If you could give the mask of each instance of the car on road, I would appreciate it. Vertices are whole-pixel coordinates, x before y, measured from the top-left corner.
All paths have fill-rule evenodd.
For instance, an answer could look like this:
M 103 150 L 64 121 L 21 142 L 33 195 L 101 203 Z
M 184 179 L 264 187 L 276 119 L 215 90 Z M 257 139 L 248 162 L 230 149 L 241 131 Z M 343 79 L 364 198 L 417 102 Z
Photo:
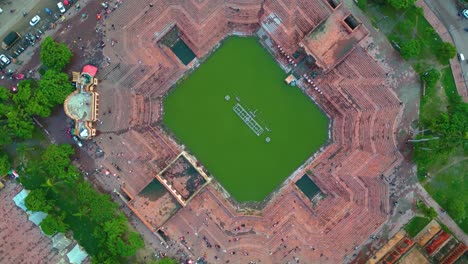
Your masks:
M 78 146 L 78 147 L 82 147 L 83 145 L 80 139 L 79 140 L 77 136 L 74 136 L 72 137 L 74 141 L 75 141 Z
M 6 55 L 2 54 L 1 56 L 0 54 L 0 63 L 4 65 L 8 65 L 12 62 L 10 60 Z
M 59 2 L 58 1 L 57 6 L 59 10 L 62 14 L 66 12 L 66 10 L 63 3 L 62 2 Z
M 464 17 L 468 19 L 468 9 L 464 9 L 462 12 L 462 14 Z
M 41 19 L 40 16 L 37 15 L 35 16 L 30 20 L 30 24 L 31 26 L 35 26 Z

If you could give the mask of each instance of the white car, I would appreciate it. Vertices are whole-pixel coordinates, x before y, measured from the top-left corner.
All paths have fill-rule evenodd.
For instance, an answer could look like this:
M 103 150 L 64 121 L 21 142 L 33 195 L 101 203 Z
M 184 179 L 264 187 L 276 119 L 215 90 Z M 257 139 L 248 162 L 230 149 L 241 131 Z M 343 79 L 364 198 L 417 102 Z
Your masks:
M 12 62 L 10 60 L 6 55 L 2 54 L 1 56 L 0 54 L 0 63 L 4 65 L 8 65 Z
M 59 2 L 58 1 L 57 6 L 59 10 L 62 14 L 66 12 L 66 10 L 63 3 L 62 2 Z
M 34 26 L 42 19 L 37 15 L 35 16 L 31 19 L 29 23 L 30 23 L 31 26 Z
M 74 136 L 72 137 L 74 141 L 75 141 L 79 148 L 80 146 L 80 149 L 83 145 L 80 139 L 79 140 L 77 136 Z
M 468 9 L 466 9 L 462 11 L 463 16 L 468 19 Z

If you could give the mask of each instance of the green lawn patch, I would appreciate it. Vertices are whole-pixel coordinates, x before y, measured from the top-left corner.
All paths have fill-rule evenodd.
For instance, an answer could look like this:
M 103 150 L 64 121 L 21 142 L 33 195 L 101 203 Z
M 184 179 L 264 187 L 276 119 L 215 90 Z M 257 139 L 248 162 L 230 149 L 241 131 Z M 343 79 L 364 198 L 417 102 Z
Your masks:
M 415 216 L 415 217 L 411 219 L 409 223 L 404 227 L 404 229 L 410 236 L 414 238 L 431 220 L 431 219 L 425 217 Z
M 419 129 L 426 129 L 425 134 L 420 134 L 415 138 L 426 140 L 413 144 L 413 160 L 418 166 L 418 178 L 434 198 L 460 226 L 466 233 L 468 229 L 468 222 L 466 218 L 466 213 L 468 201 L 466 191 L 468 187 L 465 182 L 467 168 L 465 161 L 446 169 L 450 163 L 468 155 L 467 130 L 467 123 L 468 109 L 458 94 L 452 72 L 447 58 L 453 53 L 453 47 L 445 44 L 440 37 L 425 18 L 422 9 L 414 6 L 403 10 L 396 10 L 384 3 L 369 2 L 367 8 L 363 8 L 372 20 L 378 22 L 372 23 L 385 33 L 395 49 L 400 50 L 401 46 L 413 39 L 420 41 L 421 45 L 420 53 L 412 52 L 408 61 L 426 83 L 426 95 L 421 97 L 420 108 Z M 425 74 L 431 71 L 440 71 L 440 79 L 431 78 Z
M 466 180 L 468 175 L 468 160 L 464 160 L 453 165 L 449 161 L 448 168 L 434 175 L 425 185 L 426 189 L 431 195 L 447 212 L 459 225 L 464 231 L 468 233 L 468 222 L 466 217 L 466 213 L 468 209 L 468 194 L 466 190 L 468 190 L 468 181 Z M 463 217 L 460 217 L 460 211 L 465 212 Z
M 198 69 L 166 97 L 164 103 L 165 108 L 164 123 L 175 135 L 238 201 L 261 201 L 320 147 L 326 142 L 328 121 L 326 117 L 313 102 L 297 88 L 286 85 L 283 80 L 288 76 L 276 64 L 268 52 L 264 50 L 255 38 L 247 38 L 231 37 Z M 256 122 L 250 122 L 251 128 L 234 112 L 234 106 L 241 112 L 238 103 Z M 264 130 L 259 136 L 254 131 Z M 268 144 L 267 138 L 272 139 Z

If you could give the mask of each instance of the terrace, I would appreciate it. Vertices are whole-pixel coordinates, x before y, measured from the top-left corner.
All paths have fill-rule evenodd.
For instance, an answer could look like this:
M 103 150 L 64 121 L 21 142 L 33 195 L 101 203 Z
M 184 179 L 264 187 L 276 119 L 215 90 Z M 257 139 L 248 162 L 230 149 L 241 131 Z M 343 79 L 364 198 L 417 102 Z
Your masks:
M 368 30 L 358 21 L 354 18 L 347 9 L 346 10 L 341 4 L 328 18 L 310 32 L 303 40 L 300 45 L 304 47 L 308 54 L 312 55 L 317 60 L 317 64 L 327 71 L 331 69 L 345 58 L 349 54 L 353 51 L 357 44 L 369 34 Z

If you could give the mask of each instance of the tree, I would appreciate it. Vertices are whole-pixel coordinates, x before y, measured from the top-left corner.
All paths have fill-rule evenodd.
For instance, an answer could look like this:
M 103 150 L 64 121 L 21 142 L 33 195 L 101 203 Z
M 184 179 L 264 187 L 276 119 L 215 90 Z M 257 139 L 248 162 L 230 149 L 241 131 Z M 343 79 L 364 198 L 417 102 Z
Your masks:
M 413 6 L 416 1 L 417 0 L 387 0 L 387 3 L 393 7 L 397 9 L 405 9 L 409 7 Z
M 40 55 L 40 59 L 42 63 L 50 69 L 53 69 L 57 71 L 61 71 L 70 61 L 73 53 L 69 49 L 65 44 L 56 42 L 50 37 L 46 37 L 42 43 L 41 48 Z
M 8 89 L 2 86 L 0 86 L 0 102 L 4 102 L 9 100 L 11 96 L 11 94 L 8 90 Z
M 57 145 L 53 144 L 48 147 L 44 153 L 41 158 L 43 168 L 50 178 L 53 178 L 59 180 L 73 181 L 73 180 L 77 179 L 78 173 L 75 166 L 71 165 L 70 156 L 75 153 L 71 145 L 65 144 Z
M 44 218 L 40 225 L 41 228 L 44 233 L 49 236 L 55 234 L 56 232 L 60 232 L 65 233 L 68 228 L 68 227 L 63 221 L 65 217 L 65 213 L 58 216 L 56 216 L 52 214 L 48 214 L 46 218 Z
M 446 64 L 447 61 L 455 57 L 456 53 L 456 49 L 451 43 L 447 42 L 444 42 L 437 48 L 436 55 L 438 59 L 441 63 Z
M 41 101 L 46 105 L 51 108 L 59 104 L 63 104 L 66 97 L 73 91 L 73 87 L 71 83 L 67 74 L 63 73 L 53 70 L 47 70 L 39 82 L 37 94 L 42 100 Z
M 13 101 L 16 105 L 18 107 L 23 109 L 27 106 L 31 99 L 32 95 L 32 87 L 33 83 L 34 82 L 30 81 L 25 80 L 27 81 L 21 81 L 18 85 L 18 92 L 14 95 L 13 96 Z
M 0 177 L 4 176 L 8 173 L 11 168 L 11 163 L 9 158 L 6 154 L 2 154 L 1 156 L 0 154 Z
M 27 165 L 27 157 L 30 151 L 32 151 L 36 148 L 34 146 L 30 146 L 26 143 L 19 143 L 16 148 L 16 153 L 17 161 L 20 163 L 18 164 Z
M 30 191 L 28 195 L 25 199 L 25 204 L 28 209 L 28 210 L 35 211 L 42 211 L 47 213 L 48 212 L 52 209 L 53 205 L 51 201 L 47 199 L 47 191 L 43 189 L 35 189 Z
M 13 111 L 11 111 L 6 115 L 8 120 L 8 124 L 7 125 L 10 130 L 14 133 L 14 135 L 20 139 L 28 139 L 32 138 L 32 133 L 34 129 L 34 126 L 30 116 L 22 109 L 15 108 Z
M 436 69 L 431 69 L 421 74 L 421 79 L 425 81 L 427 86 L 429 87 L 433 87 L 436 84 L 440 77 L 440 72 Z
M 416 39 L 415 39 L 410 40 L 410 41 L 402 43 L 401 46 L 400 52 L 403 58 L 407 60 L 411 58 L 417 57 L 420 54 L 421 50 L 421 45 L 420 41 Z

